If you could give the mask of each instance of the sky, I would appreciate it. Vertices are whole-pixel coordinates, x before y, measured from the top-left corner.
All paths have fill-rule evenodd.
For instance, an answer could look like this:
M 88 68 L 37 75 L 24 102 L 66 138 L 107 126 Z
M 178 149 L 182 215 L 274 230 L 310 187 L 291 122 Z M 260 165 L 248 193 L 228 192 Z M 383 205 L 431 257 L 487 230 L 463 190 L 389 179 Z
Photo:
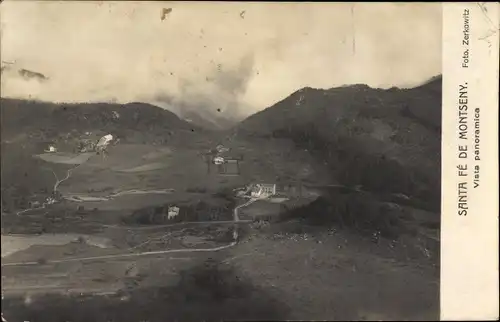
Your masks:
M 123 103 L 140 101 L 155 104 L 175 111 L 183 106 L 194 106 L 200 109 L 216 109 L 236 117 L 246 116 L 268 107 L 302 87 L 326 88 L 361 83 L 380 88 L 416 86 L 441 73 L 441 5 L 437 3 L 347 3 L 178 2 L 44 1 L 22 1 L 6 0 L 0 6 L 1 39 L 0 43 L 2 66 L 8 63 L 12 68 L 2 74 L 1 96 L 58 102 L 85 102 L 94 101 Z M 26 80 L 14 71 L 22 68 L 41 73 L 49 79 L 42 82 L 35 79 Z M 162 12 L 168 8 L 172 10 L 162 18 Z

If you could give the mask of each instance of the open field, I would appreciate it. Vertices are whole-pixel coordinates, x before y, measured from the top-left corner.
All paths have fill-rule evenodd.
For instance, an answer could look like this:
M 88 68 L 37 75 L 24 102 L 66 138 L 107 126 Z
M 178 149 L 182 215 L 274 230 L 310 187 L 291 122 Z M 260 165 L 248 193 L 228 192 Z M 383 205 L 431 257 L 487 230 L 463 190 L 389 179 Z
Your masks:
M 87 235 L 67 234 L 52 234 L 50 235 L 45 235 L 31 236 L 33 235 L 19 236 L 12 235 L 8 236 L 1 236 L 2 252 L 2 258 L 18 252 L 23 251 L 37 245 L 42 246 L 63 246 L 80 239 L 87 244 L 104 248 L 109 247 L 109 239 L 101 237 Z
M 186 224 L 180 223 L 162 226 L 153 226 L 148 229 L 141 229 L 141 227 L 126 227 L 103 225 L 95 223 L 92 235 L 80 234 L 44 234 L 36 236 L 30 235 L 12 235 L 2 236 L 2 266 L 10 266 L 42 262 L 63 261 L 77 261 L 102 256 L 125 256 L 149 252 L 171 251 L 176 252 L 203 249 L 209 250 L 228 245 L 233 242 L 233 231 L 234 225 L 229 222 L 221 224 L 206 222 L 199 224 L 195 222 Z

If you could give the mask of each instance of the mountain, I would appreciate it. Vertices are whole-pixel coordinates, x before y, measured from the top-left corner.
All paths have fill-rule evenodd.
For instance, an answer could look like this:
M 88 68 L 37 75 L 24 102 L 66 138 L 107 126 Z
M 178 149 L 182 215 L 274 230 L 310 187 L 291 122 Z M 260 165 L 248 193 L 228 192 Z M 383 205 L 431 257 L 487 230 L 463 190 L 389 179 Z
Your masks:
M 246 154 L 243 169 L 247 180 L 272 180 L 284 177 L 295 179 L 305 178 L 310 183 L 337 184 L 366 191 L 404 196 L 415 200 L 417 204 L 424 204 L 431 210 L 439 210 L 440 201 L 441 107 L 441 77 L 435 77 L 420 86 L 408 89 L 394 88 L 385 90 L 371 88 L 365 85 L 356 85 L 325 89 L 303 88 L 270 107 L 247 118 L 229 131 L 211 131 L 195 125 L 201 120 L 188 122 L 168 110 L 144 103 L 119 104 L 97 103 L 75 104 L 61 104 L 1 98 L 0 102 L 2 129 L 2 157 L 3 169 L 9 169 L 26 155 L 32 155 L 31 151 L 44 149 L 28 147 L 38 142 L 46 147 L 46 141 L 55 142 L 58 147 L 74 147 L 83 134 L 91 132 L 95 135 L 112 134 L 122 142 L 146 145 L 176 145 L 191 147 L 202 141 L 216 141 L 225 137 L 224 142 L 236 152 Z M 31 163 L 18 169 L 31 168 Z M 25 152 L 19 151 L 21 144 Z
M 306 149 L 319 160 L 324 162 L 329 168 L 331 181 L 349 186 L 361 186 L 366 190 L 402 194 L 409 197 L 424 200 L 434 209 L 438 209 L 440 202 L 441 106 L 441 76 L 437 76 L 420 86 L 411 89 L 393 88 L 387 90 L 371 88 L 365 85 L 356 85 L 327 89 L 302 88 L 274 105 L 247 118 L 233 129 L 235 135 L 240 138 L 245 137 L 292 140 L 296 146 Z
M 36 137 L 39 140 L 52 140 L 62 135 L 66 135 L 71 132 L 79 133 L 97 131 L 113 133 L 123 140 L 132 139 L 134 135 L 140 134 L 144 138 L 156 138 L 170 135 L 177 131 L 201 131 L 198 127 L 180 119 L 177 115 L 167 110 L 149 104 L 139 103 L 119 104 L 95 103 L 60 104 L 35 101 L 30 101 L 6 98 L 1 98 L 0 103 L 1 111 L 2 133 L 3 139 L 18 135 L 21 133 Z

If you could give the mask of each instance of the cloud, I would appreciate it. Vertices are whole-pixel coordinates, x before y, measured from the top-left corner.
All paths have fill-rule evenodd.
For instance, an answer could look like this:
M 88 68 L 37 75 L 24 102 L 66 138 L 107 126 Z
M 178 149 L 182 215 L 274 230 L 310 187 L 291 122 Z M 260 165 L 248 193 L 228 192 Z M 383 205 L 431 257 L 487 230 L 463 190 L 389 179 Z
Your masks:
M 2 60 L 15 61 L 18 67 L 38 72 L 50 78 L 45 82 L 28 82 L 16 77 L 2 77 L 2 96 L 39 99 L 58 102 L 93 101 L 109 101 L 122 102 L 141 101 L 180 111 L 198 110 L 211 115 L 219 108 L 224 118 L 240 118 L 269 106 L 304 86 L 327 88 L 354 83 L 364 83 L 374 87 L 413 86 L 441 72 L 441 5 L 437 3 L 356 3 L 353 9 L 350 3 L 255 3 L 145 2 L 80 2 L 6 1 L 0 10 L 2 41 L 1 48 Z M 161 20 L 164 9 L 173 9 Z
M 180 77 L 179 91 L 177 94 L 163 93 L 156 96 L 155 100 L 157 104 L 164 106 L 175 112 L 182 117 L 190 117 L 195 113 L 205 118 L 209 118 L 218 123 L 224 120 L 230 121 L 239 119 L 246 115 L 246 110 L 251 107 L 246 105 L 242 97 L 246 92 L 248 83 L 253 79 L 254 65 L 254 57 L 251 52 L 243 56 L 237 66 L 227 66 L 219 64 L 206 74 L 205 83 L 201 83 L 185 78 Z

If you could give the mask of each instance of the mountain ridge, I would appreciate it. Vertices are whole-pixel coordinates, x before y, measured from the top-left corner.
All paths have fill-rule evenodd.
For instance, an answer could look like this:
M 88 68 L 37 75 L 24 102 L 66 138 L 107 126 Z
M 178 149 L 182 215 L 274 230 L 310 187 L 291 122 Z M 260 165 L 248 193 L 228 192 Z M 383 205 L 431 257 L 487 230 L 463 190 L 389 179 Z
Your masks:
M 260 114 L 269 109 L 281 106 L 285 101 L 294 98 L 299 95 L 315 93 L 323 93 L 327 92 L 334 93 L 339 91 L 358 92 L 367 91 L 391 93 L 410 91 L 417 91 L 422 90 L 432 92 L 437 95 L 441 95 L 442 75 L 437 75 L 417 86 L 409 88 L 399 87 L 392 87 L 388 89 L 384 89 L 371 87 L 365 84 L 355 84 L 339 86 L 326 89 L 309 87 L 309 86 L 304 87 L 294 92 L 272 105 L 257 112 L 238 122 L 238 124 L 242 123 Z M 440 128 L 440 121 L 439 126 Z
M 160 135 L 172 131 L 204 131 L 200 127 L 182 120 L 174 113 L 151 104 L 134 102 L 125 104 L 103 103 L 62 103 L 62 104 L 31 100 L 32 101 L 7 98 L 0 98 L 1 111 L 2 135 L 15 134 L 22 130 L 28 133 L 41 131 L 56 132 L 66 132 L 75 130 L 80 132 L 98 130 L 113 132 L 141 131 L 145 133 Z
M 229 117 L 223 114 L 218 110 L 208 111 L 210 110 L 204 110 L 200 104 L 191 105 L 179 101 L 180 105 L 173 108 L 164 107 L 163 104 L 157 105 L 153 103 L 140 103 L 145 105 L 154 106 L 173 113 L 177 115 L 180 119 L 184 120 L 196 126 L 209 130 L 226 130 L 234 127 L 248 118 L 270 107 L 275 106 L 278 102 L 260 111 L 242 119 L 238 119 L 233 117 Z M 287 96 L 288 97 L 300 92 L 317 91 L 352 90 L 383 90 L 390 91 L 414 89 L 434 83 L 441 83 L 442 75 L 437 75 L 427 80 L 420 85 L 412 87 L 393 87 L 389 89 L 384 89 L 372 87 L 362 83 L 356 84 L 349 84 L 328 88 L 315 88 L 307 86 L 296 91 Z M 52 104 L 64 106 L 91 105 L 116 105 L 125 106 L 133 103 L 124 103 L 120 104 L 109 102 L 94 102 L 90 103 L 82 102 L 73 103 L 63 102 L 49 102 L 49 101 L 2 97 L 2 100 L 15 100 L 29 102 L 36 102 L 42 104 Z M 48 77 L 40 73 L 24 69 L 18 69 L 18 73 L 25 78 L 36 78 L 40 80 L 48 80 Z M 8 65 L 2 66 L 2 72 L 12 67 Z M 167 99 L 167 103 L 174 104 L 172 99 Z M 200 110 L 196 110 L 196 106 L 200 106 Z M 166 98 L 162 96 L 164 101 Z
M 295 145 L 305 149 L 329 166 L 332 179 L 348 186 L 362 185 L 369 190 L 403 194 L 420 198 L 429 201 L 434 209 L 438 209 L 440 201 L 441 107 L 441 87 L 442 77 L 437 76 L 419 86 L 408 89 L 402 88 L 376 89 L 363 85 L 354 85 L 323 90 L 306 87 L 299 90 L 273 105 L 245 119 L 232 129 L 233 135 L 240 137 L 261 138 L 269 140 L 278 139 L 287 139 L 293 141 Z

